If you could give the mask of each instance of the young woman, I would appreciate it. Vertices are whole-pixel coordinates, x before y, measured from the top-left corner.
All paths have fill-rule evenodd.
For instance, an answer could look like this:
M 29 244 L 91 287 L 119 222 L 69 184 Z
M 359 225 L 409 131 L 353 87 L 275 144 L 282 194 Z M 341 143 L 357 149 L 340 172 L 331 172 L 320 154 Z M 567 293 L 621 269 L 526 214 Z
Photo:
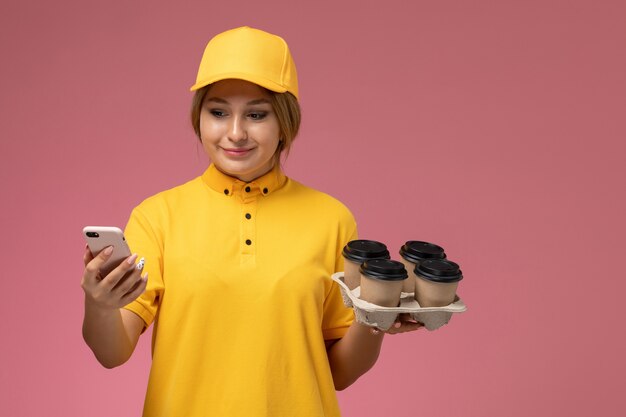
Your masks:
M 191 114 L 193 127 L 212 163 L 202 176 L 149 198 L 133 210 L 125 232 L 131 248 L 146 260 L 144 275 L 134 267 L 137 255 L 132 256 L 103 278 L 98 269 L 111 253 L 106 249 L 94 258 L 87 248 L 84 255 L 85 269 L 82 284 L 85 294 L 84 338 L 103 367 L 115 367 L 125 362 L 131 355 L 142 332 L 153 323 L 153 360 L 143 416 L 290 416 L 340 416 L 335 391 L 346 388 L 375 364 L 384 335 L 355 322 L 351 309 L 344 308 L 338 287 L 329 276 L 343 269 L 342 247 L 357 236 L 356 224 L 347 207 L 331 197 L 286 177 L 280 168 L 280 156 L 291 148 L 300 124 L 297 75 L 287 44 L 280 37 L 246 26 L 219 34 L 208 43 L 199 68 Z M 388 333 L 416 330 L 420 324 L 401 322 Z

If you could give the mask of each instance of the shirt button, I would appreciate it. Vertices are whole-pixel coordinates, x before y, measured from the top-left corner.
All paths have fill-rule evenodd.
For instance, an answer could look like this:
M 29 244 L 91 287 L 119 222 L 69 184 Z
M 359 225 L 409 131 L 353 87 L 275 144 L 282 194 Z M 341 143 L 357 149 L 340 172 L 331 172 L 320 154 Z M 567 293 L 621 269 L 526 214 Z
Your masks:
M 251 215 L 250 213 L 246 213 L 245 216 L 246 219 L 251 219 Z
M 248 239 L 245 241 L 246 245 L 251 245 L 252 244 L 251 240 Z
M 251 188 L 248 186 L 245 187 L 245 192 L 250 192 Z
M 267 188 L 263 188 L 263 194 L 267 194 L 268 193 L 268 189 Z
M 224 194 L 227 195 L 229 194 L 229 190 L 228 189 L 224 189 Z

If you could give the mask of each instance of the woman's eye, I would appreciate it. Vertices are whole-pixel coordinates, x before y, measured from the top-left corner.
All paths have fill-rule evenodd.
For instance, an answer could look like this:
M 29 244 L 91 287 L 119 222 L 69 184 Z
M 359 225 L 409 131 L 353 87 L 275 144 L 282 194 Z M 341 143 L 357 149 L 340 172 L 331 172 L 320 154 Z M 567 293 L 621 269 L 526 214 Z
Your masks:
M 252 119 L 253 120 L 261 120 L 265 118 L 267 114 L 267 112 L 252 112 L 248 114 L 248 117 Z
M 223 111 L 215 109 L 211 109 L 213 110 L 210 110 L 210 114 L 214 116 L 215 117 L 220 118 L 225 116 L 225 114 Z

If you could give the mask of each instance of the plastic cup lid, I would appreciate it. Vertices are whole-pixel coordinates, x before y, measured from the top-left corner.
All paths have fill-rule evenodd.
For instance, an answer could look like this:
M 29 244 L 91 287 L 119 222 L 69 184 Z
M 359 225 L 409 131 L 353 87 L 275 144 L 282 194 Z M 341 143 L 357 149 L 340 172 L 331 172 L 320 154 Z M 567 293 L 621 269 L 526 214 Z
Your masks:
M 400 262 L 386 259 L 373 259 L 364 262 L 360 268 L 360 272 L 365 275 L 376 279 L 388 281 L 397 281 L 406 279 L 408 275 L 404 265 Z
M 443 248 L 435 244 L 422 241 L 407 241 L 401 248 L 399 252 L 402 257 L 410 262 L 417 263 L 427 259 L 445 259 L 446 255 Z
M 417 265 L 414 270 L 415 274 L 429 281 L 445 283 L 452 283 L 457 282 L 463 279 L 462 272 L 459 267 L 459 265 L 451 261 L 443 259 L 430 259 L 422 261 L 419 265 Z
M 379 259 L 377 258 L 389 259 L 390 255 L 385 244 L 371 240 L 354 240 L 347 243 L 342 252 L 343 256 L 348 259 L 355 262 L 361 263 L 369 259 Z

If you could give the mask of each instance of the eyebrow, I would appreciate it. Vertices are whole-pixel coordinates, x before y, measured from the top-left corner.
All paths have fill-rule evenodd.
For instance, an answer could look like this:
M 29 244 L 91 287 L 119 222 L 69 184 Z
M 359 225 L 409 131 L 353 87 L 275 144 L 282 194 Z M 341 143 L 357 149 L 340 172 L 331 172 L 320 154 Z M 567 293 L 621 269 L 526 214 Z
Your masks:
M 251 105 L 264 104 L 271 104 L 269 100 L 265 98 L 261 98 L 259 99 L 255 99 L 248 102 L 246 104 L 250 106 Z M 206 101 L 214 102 L 224 104 L 230 104 L 227 100 L 217 97 L 209 97 Z

